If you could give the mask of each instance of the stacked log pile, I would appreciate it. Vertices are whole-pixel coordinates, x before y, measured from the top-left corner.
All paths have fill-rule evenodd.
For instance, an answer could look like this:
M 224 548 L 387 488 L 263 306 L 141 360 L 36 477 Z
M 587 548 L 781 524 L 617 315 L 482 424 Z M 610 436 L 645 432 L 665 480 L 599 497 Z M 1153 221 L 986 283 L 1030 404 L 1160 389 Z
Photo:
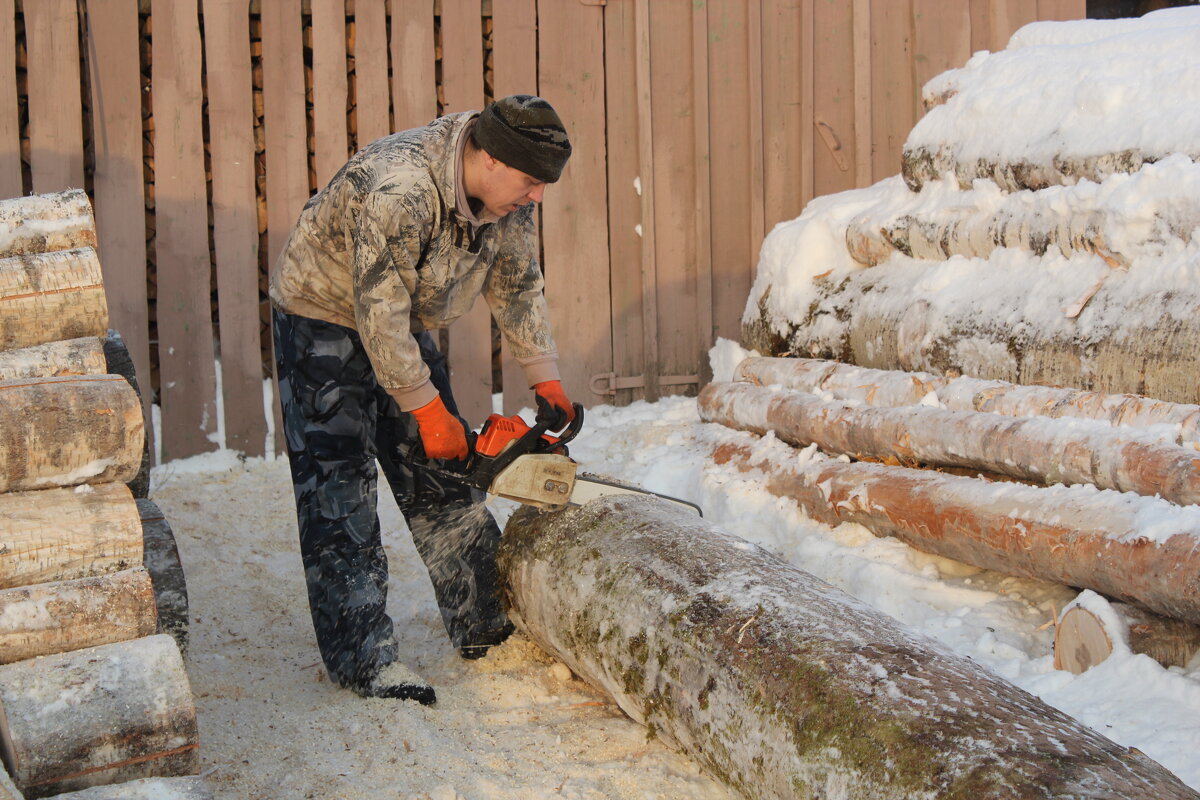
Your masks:
M 120 336 L 110 331 L 90 205 L 83 191 L 0 201 L 0 480 L 0 753 L 7 771 L 0 797 L 47 797 L 64 793 L 87 798 L 209 797 L 198 778 L 181 778 L 199 772 L 195 710 L 180 647 L 186 636 L 186 594 L 170 529 L 150 501 L 138 502 L 131 487 L 144 490 L 147 466 L 142 407 Z

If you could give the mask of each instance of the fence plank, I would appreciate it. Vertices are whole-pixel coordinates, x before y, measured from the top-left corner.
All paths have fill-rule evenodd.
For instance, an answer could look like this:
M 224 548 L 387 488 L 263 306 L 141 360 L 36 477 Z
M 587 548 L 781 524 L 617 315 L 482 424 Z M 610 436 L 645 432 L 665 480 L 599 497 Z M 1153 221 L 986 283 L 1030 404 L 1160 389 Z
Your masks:
M 357 150 L 390 132 L 390 95 L 388 81 L 387 12 L 384 0 L 354 0 L 355 26 L 354 59 L 357 104 L 355 109 L 357 138 L 353 145 Z
M 120 332 L 130 354 L 141 390 L 143 413 L 150 420 L 152 398 L 147 296 L 145 205 L 143 170 L 141 83 L 137 0 L 91 0 L 88 7 L 89 56 L 94 153 L 94 205 L 100 261 L 105 285 L 111 326 Z M 147 436 L 153 434 L 152 426 L 146 425 Z M 156 452 L 151 440 L 148 452 Z
M 80 90 L 79 27 L 75 0 L 38 0 L 24 3 L 28 67 L 27 76 L 31 172 L 33 193 L 45 193 L 84 187 L 82 124 L 82 108 L 79 100 Z
M 574 151 L 561 180 L 547 191 L 543 211 L 543 235 L 547 297 L 557 324 L 555 333 L 561 357 L 560 366 L 567 393 L 590 405 L 596 399 L 587 391 L 591 375 L 612 372 L 609 294 L 608 223 L 602 210 L 608 207 L 604 121 L 604 56 L 603 7 L 571 3 L 543 3 L 539 5 L 539 84 L 541 93 L 556 107 L 570 134 Z
M 262 17 L 264 121 L 266 144 L 266 192 L 268 211 L 268 262 L 273 264 L 309 196 L 305 107 L 305 90 L 302 51 L 301 0 L 275 0 L 264 7 Z
M 536 30 L 537 25 L 536 0 L 493 0 L 493 90 L 496 97 L 504 97 L 514 94 L 537 94 L 537 53 Z M 509 343 L 505 339 L 501 344 L 501 364 L 504 413 L 511 414 L 533 405 L 523 370 L 510 353 Z
M 641 274 L 643 353 L 641 375 L 644 398 L 650 401 L 659 399 L 658 375 L 660 363 L 658 345 L 657 209 L 655 156 L 653 114 L 653 27 L 650 20 L 649 0 L 635 0 L 634 9 L 636 95 L 640 194 Z
M 1083 19 L 1087 18 L 1086 0 L 1037 0 L 1037 17 L 1041 20 L 1057 20 L 1061 21 Z
M 708 3 L 709 51 L 709 124 L 711 185 L 717 187 L 721 211 L 711 217 L 712 312 L 716 335 L 736 341 L 740 339 L 740 319 L 750 287 L 761 231 L 752 231 L 752 171 L 754 167 L 753 151 L 762 144 L 754 139 L 751 109 L 750 70 L 755 69 L 750 56 L 750 15 L 748 5 L 740 0 L 712 0 Z
M 912 54 L 915 82 L 915 92 L 919 101 L 921 89 L 930 79 L 950 69 L 962 67 L 971 55 L 971 20 L 969 4 L 957 3 L 947 3 L 942 0 L 913 0 L 913 43 Z
M 264 455 L 266 424 L 263 412 L 263 373 L 260 338 L 257 211 L 254 162 L 255 154 L 249 18 L 242 0 L 204 0 L 204 17 L 212 180 L 213 233 L 219 301 L 222 388 L 226 446 L 250 456 Z
M 20 196 L 24 194 L 22 174 L 16 67 L 16 48 L 15 0 L 0 0 L 0 199 Z
M 158 348 L 161 354 L 159 397 L 163 423 L 162 450 L 165 461 L 189 456 L 214 449 L 208 436 L 217 430 L 213 337 L 211 323 L 206 184 L 203 143 L 201 70 L 202 62 L 197 0 L 153 0 L 154 33 L 152 46 L 155 125 L 155 173 Z
M 802 198 L 795 188 L 801 181 L 800 169 L 803 162 L 799 133 L 808 122 L 802 118 L 803 100 L 801 93 L 804 78 L 801 74 L 802 6 L 790 0 L 762 0 L 762 92 L 764 159 L 765 225 L 768 230 L 780 221 L 797 217 L 803 207 Z M 851 74 L 848 61 L 846 75 Z
M 710 72 L 708 8 L 706 2 L 692 4 L 692 27 L 690 44 L 692 49 L 693 121 L 695 144 L 692 167 L 696 182 L 696 201 L 694 205 L 696 261 L 696 340 L 693 359 L 681 372 L 691 373 L 692 365 L 697 363 L 698 383 L 696 391 L 711 379 L 711 370 L 705 355 L 715 340 L 712 301 L 713 282 L 711 246 L 712 241 L 711 200 L 711 151 L 709 94 Z
M 903 145 L 917 118 L 919 91 L 914 86 L 912 42 L 914 10 L 912 0 L 870 0 L 870 76 L 869 107 L 871 115 L 871 134 L 869 142 L 871 183 L 896 174 L 900 171 Z
M 442 78 L 446 113 L 482 109 L 484 97 L 481 0 L 441 0 Z M 452 325 L 449 331 L 448 359 L 452 377 L 455 397 L 461 414 L 473 425 L 481 424 L 491 410 L 492 376 L 492 333 L 490 312 L 483 298 L 477 298 L 471 311 Z
M 345 163 L 349 154 L 347 119 L 348 86 L 345 0 L 312 0 L 312 87 L 313 97 L 314 163 L 317 189 L 322 188 Z
M 814 145 L 814 193 L 819 196 L 853 188 L 856 182 L 855 121 L 853 90 L 854 59 L 853 12 L 851 4 L 835 0 L 816 0 L 814 7 L 814 116 L 812 121 L 816 134 Z
M 970 0 L 970 7 L 972 27 L 972 51 L 984 50 L 997 51 L 1003 50 L 1012 34 L 1022 26 L 1037 19 L 1038 7 L 1038 0 Z
M 403 130 L 426 124 L 437 116 L 438 110 L 435 70 L 434 27 L 434 0 L 392 0 L 391 30 L 394 130 Z

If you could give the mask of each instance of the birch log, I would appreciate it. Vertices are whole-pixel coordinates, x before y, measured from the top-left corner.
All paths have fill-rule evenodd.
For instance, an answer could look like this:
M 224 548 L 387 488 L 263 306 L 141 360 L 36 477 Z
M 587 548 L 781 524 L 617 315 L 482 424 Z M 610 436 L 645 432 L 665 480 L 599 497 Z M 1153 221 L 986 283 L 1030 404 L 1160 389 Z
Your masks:
M 1035 487 L 1016 484 L 994 484 L 978 479 L 900 467 L 821 460 L 804 464 L 767 462 L 755 457 L 748 446 L 720 443 L 713 447 L 713 462 L 762 475 L 763 487 L 777 496 L 792 499 L 813 519 L 832 526 L 847 522 L 860 524 L 879 536 L 893 536 L 917 549 L 987 569 L 1093 590 L 1166 616 L 1200 623 L 1200 516 L 1200 509 L 1174 506 L 1161 500 L 1116 493 L 1100 493 L 1089 487 Z
M 156 632 L 154 593 L 149 573 L 141 567 L 106 575 L 0 590 L 0 664 L 150 636 Z
M 188 680 L 177 646 L 169 636 L 159 635 L 0 666 L 0 734 L 5 762 L 16 783 L 29 799 L 142 778 L 196 774 L 198 767 L 196 716 Z
M 1132 653 L 1147 655 L 1166 667 L 1185 667 L 1200 649 L 1200 628 L 1188 622 L 1162 617 L 1127 603 L 1104 603 L 1107 613 L 1099 613 L 1083 604 L 1073 604 L 1067 607 L 1057 621 L 1054 640 L 1054 668 L 1079 674 L 1104 661 L 1113 653 L 1118 641 Z
M 79 188 L 60 192 L 0 200 L 0 258 L 96 246 L 95 223 L 90 203 L 85 192 Z
M 108 327 L 108 311 L 99 262 L 94 248 L 82 248 L 0 259 L 0 350 L 31 346 L 52 341 L 90 336 L 104 337 Z
M 28 378 L 80 375 L 101 375 L 107 373 L 106 360 L 100 339 L 93 337 L 83 337 L 37 345 L 0 352 L 0 381 Z
M 1003 381 L 933 375 L 929 373 L 871 369 L 820 359 L 751 357 L 742 361 L 735 373 L 736 379 L 760 385 L 778 385 L 807 392 L 831 395 L 839 399 L 881 407 L 920 405 L 932 392 L 942 407 L 957 411 L 980 411 L 1016 417 L 1035 416 L 1088 419 L 1106 422 L 1114 426 L 1145 427 L 1157 425 L 1179 426 L 1177 443 L 1200 448 L 1200 405 L 1173 403 L 1132 394 L 1110 394 L 1047 386 L 1024 386 Z
M 146 499 L 137 499 L 137 506 L 142 526 L 144 549 L 143 563 L 153 579 L 155 604 L 157 610 L 158 632 L 172 635 L 182 651 L 186 652 L 189 638 L 189 603 L 185 575 L 172 529 L 159 508 L 153 501 Z
M 739 792 L 753 798 L 838 797 L 969 797 L 975 800 L 1080 796 L 1200 798 L 1152 760 L 1107 740 L 1030 695 L 818 579 L 702 520 L 646 498 L 610 497 L 562 513 L 544 514 L 522 509 L 507 523 L 499 564 L 514 620 L 532 639 L 591 684 L 611 695 L 626 713 Z
M 1070 425 L 1037 417 L 1018 418 L 983 412 L 946 410 L 922 406 L 891 408 L 854 406 L 844 401 L 826 401 L 810 393 L 786 389 L 770 389 L 747 383 L 710 383 L 702 390 L 698 403 L 702 420 L 760 434 L 770 431 L 785 442 L 803 447 L 814 443 L 827 452 L 865 459 L 940 467 L 958 467 L 1047 484 L 1081 484 L 1163 498 L 1179 504 L 1200 503 L 1200 452 L 1161 442 L 1135 429 L 1116 429 L 1099 423 Z
M 71 580 L 125 570 L 140 565 L 143 559 L 143 534 L 137 506 L 126 486 L 117 482 L 75 489 L 61 488 L 0 494 L 0 589 L 56 581 Z
M 145 778 L 117 785 L 101 786 L 54 796 L 53 800 L 213 800 L 213 796 L 203 779 L 195 776 L 185 776 L 169 778 Z
M 952 146 L 941 147 L 907 146 L 903 149 L 901 172 L 906 184 L 914 192 L 920 191 L 926 184 L 940 180 L 947 172 L 955 176 L 961 189 L 968 189 L 976 179 L 990 180 L 1007 192 L 1043 189 L 1051 186 L 1076 183 L 1082 180 L 1098 183 L 1113 175 L 1131 173 L 1162 158 L 1162 154 L 1152 153 L 1148 154 L 1136 149 L 1131 149 L 1088 155 L 1061 154 L 1038 160 L 1032 160 L 1014 157 L 962 158 Z M 1200 159 L 1200 150 L 1190 155 Z
M 126 482 L 137 476 L 142 458 L 144 429 L 141 405 L 133 388 L 119 375 L 105 375 L 13 380 L 0 383 L 0 493 L 89 483 Z

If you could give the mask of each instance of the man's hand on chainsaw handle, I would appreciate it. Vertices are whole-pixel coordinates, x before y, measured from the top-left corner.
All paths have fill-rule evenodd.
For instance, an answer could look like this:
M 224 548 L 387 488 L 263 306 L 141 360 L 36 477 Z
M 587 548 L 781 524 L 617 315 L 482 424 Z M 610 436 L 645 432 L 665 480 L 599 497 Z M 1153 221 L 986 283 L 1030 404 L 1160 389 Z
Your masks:
M 538 410 L 535 418 L 538 423 L 547 422 L 550 426 L 549 430 L 554 431 L 560 430 L 574 420 L 575 414 L 574 407 L 565 392 L 559 379 L 534 384 L 534 388 Z
M 439 396 L 427 404 L 411 412 L 416 419 L 422 444 L 427 458 L 435 459 L 453 459 L 464 460 L 468 458 L 469 450 L 464 427 L 460 420 L 450 413 Z

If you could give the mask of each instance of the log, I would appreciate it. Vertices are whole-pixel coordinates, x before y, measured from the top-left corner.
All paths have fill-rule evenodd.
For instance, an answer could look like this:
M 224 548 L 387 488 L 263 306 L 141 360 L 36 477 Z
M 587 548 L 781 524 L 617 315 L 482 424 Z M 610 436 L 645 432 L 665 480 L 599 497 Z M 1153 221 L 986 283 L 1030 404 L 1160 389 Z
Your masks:
M 1200 509 L 1174 506 L 1159 499 L 1097 491 L 1089 487 L 1035 487 L 877 464 L 816 460 L 801 465 L 774 463 L 755 456 L 749 446 L 720 441 L 712 444 L 714 463 L 761 474 L 763 486 L 774 495 L 795 501 L 811 518 L 833 527 L 846 522 L 858 523 L 880 537 L 892 536 L 917 549 L 986 569 L 1092 590 L 1167 616 L 1200 624 L 1200 586 L 1194 578 L 1200 571 Z
M 109 373 L 100 339 L 93 337 L 81 337 L 10 350 L 0 351 L 0 381 L 4 381 L 27 378 L 80 375 L 100 375 Z
M 96 248 L 96 230 L 91 205 L 85 192 L 79 188 L 60 192 L 0 200 L 0 258 L 90 247 Z
M 28 798 L 35 798 L 146 777 L 167 777 L 196 774 L 199 766 L 195 710 L 188 681 L 178 649 L 170 636 L 159 635 L 0 666 L 0 744 L 9 773 Z
M 1079 674 L 1104 661 L 1118 648 L 1125 652 L 1147 655 L 1166 667 L 1186 667 L 1200 648 L 1200 628 L 1187 622 L 1163 617 L 1126 603 L 1110 603 L 1093 592 L 1085 592 L 1066 608 L 1056 621 L 1054 643 L 1054 668 Z
M 0 493 L 71 485 L 131 481 L 137 476 L 142 459 L 144 429 L 142 410 L 136 393 L 120 375 L 103 375 L 25 379 L 0 382 L 0 457 Z
M 933 375 L 929 373 L 874 369 L 815 359 L 750 357 L 742 361 L 735 373 L 735 379 L 762 385 L 777 385 L 808 392 L 831 395 L 840 399 L 874 406 L 891 407 L 921 404 L 933 392 L 942 408 L 960 411 L 979 411 L 1016 417 L 1035 416 L 1088 419 L 1106 422 L 1114 426 L 1145 427 L 1160 425 L 1178 426 L 1177 442 L 1200 450 L 1200 405 L 1173 403 L 1132 394 L 1110 394 L 1047 386 L 1024 386 L 1003 381 Z
M 5 769 L 0 769 L 0 800 L 24 800 L 24 796 L 16 786 Z
M 825 452 L 894 463 L 940 467 L 958 467 L 1047 484 L 1087 485 L 1164 498 L 1177 504 L 1200 504 L 1200 454 L 1196 450 L 1162 442 L 1137 429 L 1119 429 L 1099 423 L 1062 423 L 1037 417 L 1010 417 L 986 412 L 945 410 L 926 406 L 888 407 L 855 406 L 840 400 L 827 401 L 813 394 L 790 389 L 766 388 L 748 383 L 710 383 L 702 390 L 698 402 L 701 420 L 761 434 L 771 430 L 780 440 L 802 447 L 815 443 Z
M 947 172 L 953 175 L 962 189 L 968 189 L 976 179 L 990 180 L 1006 192 L 1043 189 L 1053 186 L 1072 184 L 1085 180 L 1098 183 L 1113 175 L 1133 173 L 1147 164 L 1156 162 L 1167 154 L 1147 153 L 1135 148 L 1089 155 L 1063 154 L 1036 160 L 1013 157 L 962 157 L 952 146 L 934 147 L 907 144 L 902 152 L 901 173 L 906 184 L 912 191 L 918 192 L 928 184 L 941 180 Z M 1193 160 L 1200 158 L 1200 151 L 1187 153 Z
M 141 564 L 143 556 L 143 535 L 137 507 L 127 487 L 118 482 L 76 489 L 62 488 L 0 494 L 0 590 L 39 583 L 78 579 L 130 569 Z
M 150 574 L 141 567 L 106 575 L 0 590 L 0 665 L 39 656 L 65 652 L 148 636 L 155 633 L 156 615 Z
M 88 247 L 0 259 L 0 350 L 31 346 L 52 341 L 90 336 L 103 337 L 108 327 L 108 312 L 99 262 L 95 250 Z
M 143 562 L 152 577 L 158 624 L 157 632 L 170 634 L 175 639 L 181 650 L 186 653 L 189 635 L 189 604 L 185 573 L 183 569 L 173 531 L 158 506 L 150 499 L 137 499 L 137 506 L 142 526 L 144 549 Z
M 213 795 L 202 778 L 194 776 L 167 778 L 145 778 L 117 785 L 101 786 L 54 796 L 53 800 L 213 800 Z
M 753 798 L 838 797 L 903 798 L 923 797 L 1030 798 L 1081 796 L 1181 798 L 1200 797 L 1145 755 L 1121 747 L 963 657 L 763 550 L 704 521 L 647 498 L 607 497 L 559 514 L 519 510 L 506 526 L 498 563 L 515 623 L 534 641 L 592 685 L 609 694 L 628 715 L 733 788 Z

